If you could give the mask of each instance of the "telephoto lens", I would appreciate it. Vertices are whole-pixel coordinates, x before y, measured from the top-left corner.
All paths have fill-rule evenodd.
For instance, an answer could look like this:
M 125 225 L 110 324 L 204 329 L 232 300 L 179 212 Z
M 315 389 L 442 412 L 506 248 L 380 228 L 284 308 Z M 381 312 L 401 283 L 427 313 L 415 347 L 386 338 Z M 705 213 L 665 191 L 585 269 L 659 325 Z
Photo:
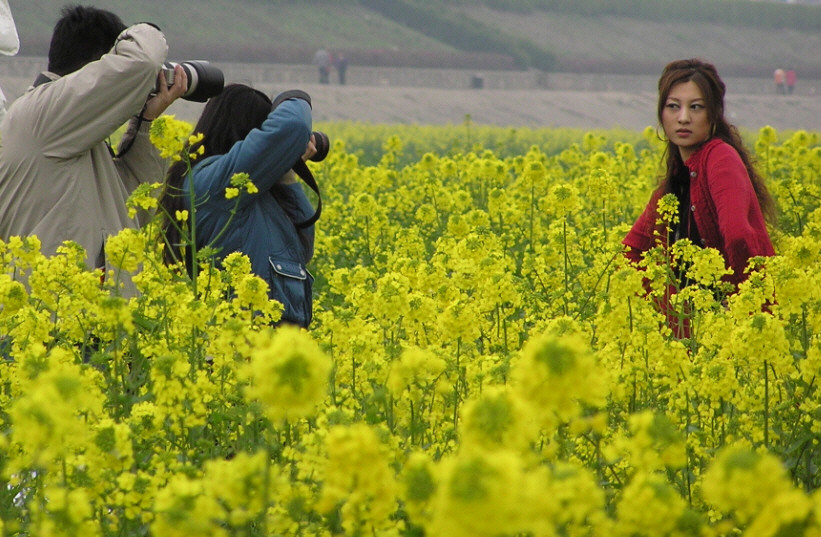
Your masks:
M 330 144 L 328 136 L 324 132 L 318 131 L 314 131 L 313 133 L 315 140 L 316 153 L 309 160 L 317 162 L 324 160 L 327 156 L 330 148 Z
M 205 60 L 192 60 L 182 62 L 178 64 L 174 62 L 165 62 L 163 66 L 168 87 L 174 84 L 174 69 L 176 65 L 181 65 L 186 74 L 188 81 L 188 90 L 182 96 L 183 99 L 196 102 L 206 102 L 209 98 L 221 93 L 224 87 L 224 76 L 222 71 L 215 67 Z

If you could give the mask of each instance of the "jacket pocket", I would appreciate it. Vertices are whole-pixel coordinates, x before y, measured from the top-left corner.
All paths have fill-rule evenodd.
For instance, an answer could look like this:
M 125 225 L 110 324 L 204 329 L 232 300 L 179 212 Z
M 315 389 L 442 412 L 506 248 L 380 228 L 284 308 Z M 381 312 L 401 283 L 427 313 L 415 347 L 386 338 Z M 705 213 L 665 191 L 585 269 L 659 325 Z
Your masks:
M 307 328 L 312 319 L 312 286 L 314 279 L 308 270 L 300 263 L 269 257 L 269 264 L 271 271 L 270 281 L 272 298 L 282 303 L 284 307 L 282 318 L 282 322 L 294 323 Z

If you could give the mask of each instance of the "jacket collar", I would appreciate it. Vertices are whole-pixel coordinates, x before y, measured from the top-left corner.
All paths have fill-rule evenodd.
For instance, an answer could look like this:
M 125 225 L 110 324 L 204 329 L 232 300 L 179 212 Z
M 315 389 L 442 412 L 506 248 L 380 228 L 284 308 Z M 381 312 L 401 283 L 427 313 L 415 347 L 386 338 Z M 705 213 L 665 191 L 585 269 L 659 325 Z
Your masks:
M 701 145 L 684 163 L 687 168 L 692 169 L 701 167 L 705 158 L 711 148 L 712 148 L 724 142 L 721 139 L 716 137 L 712 137 Z
M 32 83 L 31 88 L 34 88 L 43 84 L 56 80 L 61 77 L 56 74 L 49 71 L 42 71 Z

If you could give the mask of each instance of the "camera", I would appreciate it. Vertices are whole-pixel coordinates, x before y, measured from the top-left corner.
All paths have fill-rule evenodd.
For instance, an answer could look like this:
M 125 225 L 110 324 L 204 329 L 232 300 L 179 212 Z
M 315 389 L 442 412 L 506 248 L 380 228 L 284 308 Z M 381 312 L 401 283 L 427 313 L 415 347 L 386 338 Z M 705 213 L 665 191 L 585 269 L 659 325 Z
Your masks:
M 323 160 L 327 157 L 330 147 L 329 137 L 324 132 L 318 131 L 312 131 L 315 139 L 316 154 L 309 158 L 312 161 L 318 162 Z
M 221 70 L 213 66 L 207 60 L 191 60 L 179 63 L 171 62 L 165 62 L 162 68 L 166 82 L 169 88 L 173 85 L 175 77 L 175 66 L 181 65 L 186 74 L 188 81 L 188 88 L 182 98 L 189 101 L 200 102 L 205 102 L 222 91 L 224 86 L 224 76 Z
M 320 131 L 313 131 L 312 134 L 314 136 L 316 152 L 309 160 L 317 162 L 324 160 L 326 158 L 330 148 L 330 143 L 328 135 Z M 272 110 L 277 108 L 280 104 L 286 100 L 294 98 L 305 100 L 312 108 L 311 97 L 305 92 L 298 89 L 283 91 L 275 97 L 272 102 Z
M 312 216 L 303 222 L 293 223 L 299 229 L 303 229 L 314 224 L 320 215 L 322 206 L 321 201 L 320 191 L 315 179 L 303 159 L 299 157 L 292 167 L 294 171 L 317 195 L 317 206 L 316 210 Z M 316 153 L 309 159 L 316 162 L 324 160 L 329 152 L 330 144 L 327 134 L 320 131 L 312 131 Z M 281 103 L 289 99 L 303 99 L 312 109 L 311 98 L 307 93 L 298 89 L 293 89 L 281 93 L 272 100 L 272 104 L 271 111 L 275 110 Z

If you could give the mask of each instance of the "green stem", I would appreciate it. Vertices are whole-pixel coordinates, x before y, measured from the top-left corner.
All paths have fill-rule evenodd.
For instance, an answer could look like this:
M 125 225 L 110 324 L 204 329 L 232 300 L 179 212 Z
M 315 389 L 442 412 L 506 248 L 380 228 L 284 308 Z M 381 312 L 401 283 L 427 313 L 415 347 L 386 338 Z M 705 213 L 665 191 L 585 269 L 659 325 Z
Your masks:
M 411 424 L 410 428 L 411 440 L 411 445 L 414 445 L 415 443 L 416 421 L 416 417 L 414 405 L 413 400 L 410 400 L 410 404 Z
M 688 503 L 692 508 L 692 486 L 691 479 L 692 455 L 693 455 L 689 446 L 688 438 L 691 430 L 690 399 L 689 392 L 685 393 L 686 401 L 686 425 L 684 430 L 686 457 L 686 463 L 683 470 L 685 474 L 684 476 L 687 489 Z
M 531 183 L 531 194 L 529 226 L 529 240 L 528 247 L 531 254 L 534 250 L 533 244 L 534 230 L 534 220 L 536 204 L 535 195 L 535 179 Z
M 198 262 L 197 257 L 197 241 L 196 243 L 197 234 L 195 192 L 194 188 L 193 175 L 188 180 L 188 193 L 191 206 L 191 215 L 189 216 L 190 228 L 190 234 L 188 247 L 191 252 L 191 261 L 192 292 L 194 297 L 197 297 Z M 190 162 L 188 171 L 190 172 Z
M 351 365 L 352 369 L 351 376 L 351 392 L 352 400 L 356 402 L 356 363 L 355 356 L 351 356 Z
M 452 418 L 454 429 L 456 429 L 458 421 L 459 394 L 458 391 L 458 377 L 457 377 L 454 389 L 454 405 Z M 458 369 L 458 356 L 457 358 L 457 371 Z
M 567 240 L 567 221 L 565 217 L 563 224 L 563 244 L 564 278 L 564 286 L 565 290 L 563 300 L 564 315 L 568 315 L 568 311 L 569 307 L 568 303 L 569 283 L 569 260 Z
M 764 446 L 769 448 L 769 389 L 768 366 L 766 359 L 763 366 L 764 370 Z

